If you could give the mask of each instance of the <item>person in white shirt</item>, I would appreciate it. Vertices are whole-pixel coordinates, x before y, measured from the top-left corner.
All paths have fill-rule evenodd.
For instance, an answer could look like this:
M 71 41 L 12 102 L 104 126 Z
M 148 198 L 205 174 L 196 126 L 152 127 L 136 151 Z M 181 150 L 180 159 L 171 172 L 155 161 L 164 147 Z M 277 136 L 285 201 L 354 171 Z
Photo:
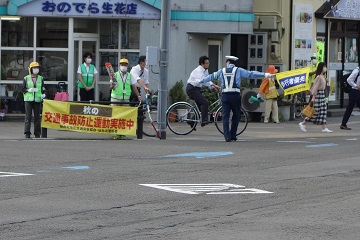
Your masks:
M 136 83 L 135 84 L 139 93 L 141 93 L 141 87 L 148 93 L 152 92 L 151 91 L 149 87 L 149 73 L 148 69 L 145 68 L 146 62 L 146 56 L 140 56 L 138 61 L 138 65 L 135 66 L 131 68 L 130 74 L 136 79 Z M 138 97 L 136 92 L 134 91 L 133 91 L 130 97 L 129 101 L 131 102 L 138 101 Z
M 201 126 L 204 126 L 212 122 L 208 120 L 208 105 L 209 107 L 208 101 L 205 97 L 200 91 L 202 86 L 206 86 L 210 88 L 214 88 L 219 91 L 220 87 L 212 82 L 205 83 L 201 84 L 200 81 L 204 78 L 209 75 L 208 70 L 209 64 L 209 58 L 206 56 L 201 56 L 199 59 L 199 66 L 192 71 L 188 80 L 187 81 L 186 93 L 189 97 L 191 99 L 195 101 L 201 112 L 201 120 L 202 118 Z

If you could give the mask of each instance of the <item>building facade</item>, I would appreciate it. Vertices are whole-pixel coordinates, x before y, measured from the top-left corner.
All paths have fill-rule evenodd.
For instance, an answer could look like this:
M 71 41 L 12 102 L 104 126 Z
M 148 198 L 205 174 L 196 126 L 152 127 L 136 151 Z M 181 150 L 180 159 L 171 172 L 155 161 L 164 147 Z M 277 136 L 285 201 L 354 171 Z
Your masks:
M 235 55 L 239 57 L 238 65 L 251 70 L 265 71 L 268 65 L 273 64 L 281 71 L 303 67 L 309 64 L 311 54 L 318 51 L 317 42 L 323 43 L 323 60 L 328 63 L 331 95 L 329 105 L 342 105 L 346 99 L 339 88 L 339 80 L 344 71 L 350 71 L 358 62 L 357 48 L 358 42 L 358 30 L 356 18 L 351 16 L 344 18 L 338 15 L 330 16 L 331 6 L 341 6 L 342 2 L 357 4 L 359 0 L 334 1 L 318 0 L 271 0 L 267 1 L 257 0 L 229 0 L 223 3 L 213 0 L 171 0 L 171 13 L 169 53 L 168 88 L 172 87 L 175 82 L 181 80 L 185 83 L 190 73 L 198 64 L 198 59 L 202 54 L 210 57 L 211 62 L 209 71 L 212 72 L 224 66 L 225 55 Z M 40 74 L 44 77 L 49 93 L 47 97 L 52 98 L 56 91 L 56 87 L 59 82 L 67 82 L 70 100 L 77 100 L 77 69 L 82 60 L 82 53 L 91 52 L 94 56 L 93 61 L 99 73 L 96 89 L 96 100 L 109 100 L 108 78 L 104 64 L 107 60 L 117 67 L 119 59 L 125 57 L 129 59 L 131 67 L 137 64 L 138 57 L 145 54 L 148 46 L 159 47 L 160 31 L 161 0 L 105 0 L 80 2 L 73 0 L 10 0 L 0 2 L 1 34 L 0 60 L 1 64 L 1 88 L 0 95 L 14 102 L 18 101 L 21 95 L 17 94 L 23 77 L 28 74 L 28 66 L 31 61 L 37 61 L 41 64 Z M 150 65 L 150 87 L 156 91 L 159 84 L 159 67 Z M 262 80 L 249 79 L 245 81 L 245 88 L 257 88 Z M 353 54 L 347 53 L 354 44 Z M 14 111 L 18 110 L 15 103 Z M 20 17 L 20 21 L 13 18 Z
M 67 82 L 70 100 L 76 100 L 78 91 L 76 86 L 77 80 L 76 72 L 79 65 L 82 61 L 82 53 L 91 52 L 94 56 L 94 63 L 99 73 L 99 77 L 96 87 L 96 100 L 107 100 L 109 96 L 108 85 L 108 78 L 104 65 L 106 61 L 112 62 L 114 66 L 118 66 L 118 59 L 125 57 L 129 59 L 131 67 L 137 64 L 137 60 L 140 55 L 145 55 L 147 46 L 159 47 L 160 35 L 160 24 L 161 0 L 132 0 L 128 1 L 114 0 L 104 0 L 82 3 L 72 0 L 56 0 L 52 1 L 40 0 L 10 0 L 0 5 L 1 21 L 1 85 L 6 97 L 16 99 L 18 90 L 23 77 L 28 74 L 28 64 L 33 61 L 37 61 L 41 64 L 40 74 L 44 77 L 46 86 L 49 90 L 49 98 L 53 98 L 58 82 Z M 212 60 L 211 66 L 213 71 L 224 65 L 224 56 L 232 53 L 231 48 L 233 39 L 232 35 L 239 35 L 246 36 L 252 33 L 254 17 L 252 12 L 253 6 L 253 0 L 238 1 L 232 0 L 220 6 L 217 1 L 179 1 L 171 1 L 171 21 L 169 58 L 169 77 L 168 84 L 169 88 L 178 80 L 186 81 L 190 73 L 198 64 L 198 58 L 202 55 L 209 55 Z M 158 66 L 151 66 L 150 82 L 151 88 L 157 90 L 159 82 Z M 14 17 L 20 17 L 19 21 Z

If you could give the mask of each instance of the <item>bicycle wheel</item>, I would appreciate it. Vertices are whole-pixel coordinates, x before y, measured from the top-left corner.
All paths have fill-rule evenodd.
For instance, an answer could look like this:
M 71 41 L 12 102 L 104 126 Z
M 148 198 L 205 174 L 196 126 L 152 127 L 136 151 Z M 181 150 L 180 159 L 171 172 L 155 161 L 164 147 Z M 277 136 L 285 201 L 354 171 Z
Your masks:
M 151 123 L 151 115 L 145 111 L 144 111 L 143 128 L 143 134 L 146 136 L 151 137 L 155 137 L 156 135 L 156 133 Z M 156 124 L 156 121 L 154 121 L 154 124 Z M 154 120 L 153 118 L 152 120 Z M 156 128 L 156 125 L 155 126 Z
M 302 110 L 304 106 L 303 102 L 301 98 L 297 97 L 295 100 L 295 117 L 300 118 L 304 119 L 302 118 L 304 118 L 301 113 Z
M 199 113 L 195 107 L 194 107 L 190 104 L 186 102 L 178 102 L 173 104 L 169 107 L 167 111 L 166 116 L 167 125 L 172 132 L 178 135 L 186 135 L 190 133 L 195 130 L 197 124 L 200 120 L 200 116 Z
M 238 126 L 237 132 L 236 134 L 237 136 L 244 132 L 247 127 L 248 123 L 248 116 L 246 112 L 242 107 L 241 109 L 240 116 L 240 120 Z M 214 121 L 216 127 L 221 134 L 224 134 L 223 128 L 222 113 L 222 105 L 216 112 L 215 114 Z M 232 111 L 230 115 L 229 128 L 231 128 L 232 113 Z

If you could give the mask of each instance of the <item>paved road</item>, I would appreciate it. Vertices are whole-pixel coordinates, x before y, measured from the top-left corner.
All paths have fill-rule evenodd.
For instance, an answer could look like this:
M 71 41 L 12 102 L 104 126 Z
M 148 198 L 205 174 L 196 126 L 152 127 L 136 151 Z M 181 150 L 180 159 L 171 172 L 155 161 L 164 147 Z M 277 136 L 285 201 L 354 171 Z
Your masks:
M 349 124 L 353 131 L 340 131 L 338 118 L 328 118 L 329 128 L 336 131 L 330 134 L 320 133 L 320 127 L 309 125 L 307 134 L 300 132 L 296 122 L 277 124 L 251 123 L 238 142 L 226 143 L 213 126 L 204 127 L 189 136 L 177 136 L 168 132 L 167 140 L 157 140 L 146 138 L 142 140 L 114 141 L 103 135 L 90 135 L 49 130 L 47 139 L 35 139 L 27 140 L 22 137 L 22 123 L 0 122 L 1 133 L 0 140 L 1 159 L 0 164 L 0 202 L 1 212 L 0 229 L 1 239 L 194 239 L 359 239 L 360 162 L 358 153 L 360 134 L 360 117 L 351 117 Z

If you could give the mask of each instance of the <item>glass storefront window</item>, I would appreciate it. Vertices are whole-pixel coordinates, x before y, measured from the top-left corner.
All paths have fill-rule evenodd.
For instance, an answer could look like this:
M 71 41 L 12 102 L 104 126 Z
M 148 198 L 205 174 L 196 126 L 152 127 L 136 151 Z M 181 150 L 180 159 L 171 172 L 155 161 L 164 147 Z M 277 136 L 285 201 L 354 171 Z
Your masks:
M 28 69 L 29 63 L 33 61 L 32 57 L 33 53 L 32 51 L 16 50 L 17 51 L 11 50 L 2 50 L 1 53 L 1 79 L 6 80 L 22 80 L 27 74 L 28 76 Z
M 100 48 L 103 49 L 118 49 L 119 47 L 118 39 L 119 31 L 119 20 L 110 20 L 104 19 L 106 20 L 100 20 L 100 26 L 102 26 L 100 29 Z
M 121 42 L 121 48 L 126 49 L 137 49 L 139 48 L 140 38 L 140 22 L 138 21 L 127 21 L 123 20 L 121 23 L 121 37 L 122 35 Z
M 139 54 L 140 53 L 134 53 L 126 52 L 121 54 L 121 58 L 127 58 L 129 61 L 129 65 L 130 69 L 129 70 L 130 72 L 131 67 L 136 66 L 138 64 Z
M 48 18 L 38 17 L 37 20 L 37 47 L 41 47 L 62 48 L 68 48 L 68 18 Z
M 8 47 L 32 47 L 33 45 L 34 24 L 34 19 L 31 17 L 25 17 L 23 18 L 22 18 L 18 21 L 8 21 L 4 20 L 2 21 L 1 46 Z
M 357 21 L 346 21 L 345 25 L 346 29 L 346 33 L 358 33 L 359 31 L 359 25 Z
M 67 81 L 68 63 L 67 61 L 68 57 L 68 52 L 46 51 L 37 51 L 36 55 L 37 57 L 37 61 L 40 65 L 40 72 L 39 74 L 43 77 L 45 81 Z
M 358 57 L 357 42 L 357 38 L 346 38 L 345 43 L 345 62 L 353 63 L 357 63 L 358 61 Z M 356 64 L 355 68 L 357 66 Z
M 101 52 L 100 55 L 100 64 L 99 75 L 101 76 L 108 76 L 108 74 L 105 65 L 106 62 L 110 62 L 112 65 L 114 69 L 114 71 L 118 71 L 118 65 L 119 61 L 118 57 L 118 53 L 112 52 Z M 101 78 L 99 79 L 107 81 L 110 80 L 106 77 L 105 78 Z
M 74 21 L 74 32 L 79 33 L 98 33 L 98 21 L 97 19 L 79 18 L 75 18 Z M 102 26 L 103 28 L 103 25 Z
M 114 71 L 118 71 L 119 65 L 118 53 L 112 52 L 101 52 L 100 55 L 100 67 L 99 74 L 100 76 L 104 76 L 106 77 L 101 77 L 100 80 L 104 80 L 107 81 L 109 80 L 106 76 L 108 76 L 107 69 L 106 71 L 105 64 L 106 62 L 110 62 L 112 65 L 114 69 Z M 129 66 L 128 71 L 130 71 L 132 67 L 137 65 L 138 63 L 139 54 L 137 53 L 122 52 L 121 54 L 121 58 L 127 58 L 129 61 Z

